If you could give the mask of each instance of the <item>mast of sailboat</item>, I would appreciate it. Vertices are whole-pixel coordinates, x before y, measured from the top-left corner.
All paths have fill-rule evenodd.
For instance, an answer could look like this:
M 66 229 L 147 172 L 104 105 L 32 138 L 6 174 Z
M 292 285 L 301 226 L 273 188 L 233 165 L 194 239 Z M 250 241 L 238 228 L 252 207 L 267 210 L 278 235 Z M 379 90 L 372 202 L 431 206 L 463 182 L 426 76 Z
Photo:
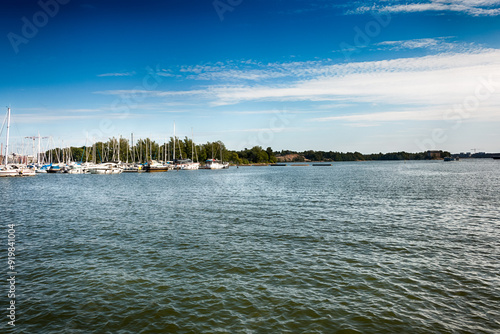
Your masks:
M 173 149 L 173 160 L 175 163 L 175 150 L 176 140 L 175 125 L 175 120 L 174 123 L 174 134 Z
M 221 156 L 221 165 L 223 163 L 223 159 L 222 148 L 222 143 L 223 142 L 219 141 L 220 152 Z
M 132 152 L 131 150 L 132 156 L 132 163 L 135 163 L 134 145 L 133 140 L 133 133 L 131 133 L 131 148 Z
M 92 156 L 93 160 L 93 164 L 96 164 L 97 162 L 97 158 L 96 154 L 97 156 L 96 145 L 97 145 L 94 137 L 93 139 L 94 143 L 93 144 L 93 151 Z
M 10 122 L 10 109 L 11 108 L 7 107 L 8 111 L 7 112 L 7 126 L 6 143 L 5 160 L 5 164 L 7 167 L 8 162 L 8 158 L 9 140 Z
M 38 146 L 36 158 L 38 164 L 40 164 L 40 159 L 41 149 L 40 145 L 41 139 L 39 131 L 38 133 Z
M 192 130 L 192 157 L 191 159 L 193 163 L 194 161 L 194 142 L 193 127 Z
M 126 163 L 128 166 L 129 161 L 128 163 L 128 159 L 130 151 L 130 143 L 127 139 L 126 144 Z
M 181 160 L 183 159 L 182 154 L 182 152 L 180 144 L 180 140 L 177 140 L 177 142 L 179 150 L 179 155 Z

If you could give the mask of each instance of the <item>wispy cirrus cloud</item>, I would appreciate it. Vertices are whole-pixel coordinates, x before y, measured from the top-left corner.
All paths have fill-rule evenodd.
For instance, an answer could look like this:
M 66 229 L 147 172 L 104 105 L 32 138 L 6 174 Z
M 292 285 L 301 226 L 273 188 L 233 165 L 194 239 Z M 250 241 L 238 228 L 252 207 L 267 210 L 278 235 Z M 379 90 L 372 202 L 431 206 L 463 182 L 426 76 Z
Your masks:
M 333 101 L 340 103 L 368 103 L 437 105 L 450 103 L 473 91 L 479 77 L 487 77 L 494 73 L 500 73 L 500 50 L 483 50 L 475 53 L 455 54 L 442 54 L 430 56 L 348 64 L 323 67 L 317 71 L 322 74 L 310 79 L 300 80 L 284 84 L 249 86 L 245 85 L 233 86 L 211 86 L 211 93 L 216 99 L 212 102 L 217 105 L 240 103 L 244 101 Z
M 49 122 L 70 121 L 74 121 L 87 120 L 92 119 L 99 120 L 103 118 L 114 119 L 122 119 L 139 118 L 144 117 L 144 115 L 134 114 L 129 114 L 125 115 L 116 113 L 110 113 L 90 115 L 78 115 L 56 114 L 38 114 L 20 114 L 13 116 L 13 120 L 17 123 L 32 124 Z
M 370 124 L 379 124 L 383 122 L 417 121 L 441 121 L 446 120 L 447 115 L 450 115 L 450 111 L 453 105 L 450 105 L 450 108 L 442 108 L 426 107 L 415 109 L 399 111 L 369 113 L 346 115 L 338 115 L 326 117 L 312 118 L 308 121 L 318 122 L 337 121 L 346 121 L 351 122 L 356 125 L 359 124 L 363 124 L 367 126 Z M 491 103 L 486 103 L 485 108 L 482 108 L 481 112 L 473 113 L 468 114 L 468 118 L 472 119 L 487 120 L 491 121 L 496 120 L 500 120 L 500 115 L 497 111 L 496 106 Z
M 331 107 L 330 116 L 327 110 L 320 110 L 327 115 L 319 120 L 342 120 L 362 124 L 394 120 L 433 120 L 442 115 L 443 110 L 463 101 L 464 97 L 474 94 L 480 84 L 486 82 L 486 86 L 480 89 L 500 92 L 500 50 L 494 49 L 477 48 L 460 53 L 452 52 L 425 56 L 342 64 L 332 64 L 325 62 L 266 64 L 253 69 L 267 72 L 289 70 L 287 80 L 280 79 L 271 81 L 232 84 L 231 81 L 223 84 L 195 86 L 195 89 L 178 91 L 168 90 L 115 90 L 97 91 L 96 94 L 127 96 L 140 96 L 144 98 L 155 98 L 161 101 L 197 103 L 214 107 L 252 103 L 272 102 L 305 103 L 318 102 L 345 107 L 358 107 L 376 105 L 370 115 L 339 115 L 339 108 Z M 494 106 L 500 104 L 500 94 L 490 94 L 490 98 L 482 104 L 478 114 L 491 117 Z M 387 46 L 422 47 L 440 42 L 430 39 L 425 40 L 397 41 L 386 43 Z M 380 112 L 381 108 L 395 111 Z
M 316 61 L 294 62 L 282 63 L 278 62 L 272 63 L 262 63 L 251 60 L 231 61 L 211 63 L 201 65 L 189 66 L 184 66 L 179 69 L 179 73 L 181 73 L 185 79 L 191 80 L 210 81 L 219 81 L 233 82 L 252 81 L 256 82 L 261 81 L 267 81 L 292 77 L 301 77 L 309 75 L 315 75 L 318 73 L 314 73 L 316 65 L 328 61 L 328 59 L 321 61 Z
M 136 72 L 134 71 L 130 72 L 124 72 L 106 73 L 96 75 L 99 77 L 117 77 L 132 76 L 136 74 Z
M 385 41 L 379 43 L 373 44 L 377 47 L 383 50 L 386 49 L 393 51 L 405 50 L 424 49 L 428 49 L 434 51 L 454 51 L 462 49 L 467 49 L 471 48 L 471 44 L 458 43 L 454 43 L 447 41 L 452 37 L 440 37 L 438 38 L 424 38 L 407 40 Z
M 475 16 L 496 16 L 500 15 L 500 0 L 429 0 L 427 1 L 410 1 L 406 2 L 396 1 L 373 2 L 370 4 L 366 4 L 366 2 L 359 3 L 358 7 L 352 9 L 347 11 L 346 14 L 362 14 L 370 12 L 379 12 L 400 13 L 437 12 L 452 12 Z
M 290 80 L 309 79 L 324 75 L 342 75 L 350 72 L 354 69 L 359 68 L 359 63 L 345 64 L 339 64 L 330 59 L 321 60 L 262 63 L 250 60 L 218 62 L 192 66 L 182 66 L 177 72 L 171 69 L 158 71 L 157 75 L 165 72 L 167 76 L 190 80 L 220 83 L 241 85 L 259 83 L 285 82 Z M 438 52 L 459 53 L 475 52 L 482 48 L 472 43 L 456 42 L 454 37 L 434 37 L 408 40 L 386 41 L 374 44 L 369 47 L 370 51 L 398 51 L 424 49 L 430 54 Z
M 131 97 L 138 97 L 142 98 L 151 97 L 166 97 L 173 96 L 194 95 L 205 94 L 209 93 L 205 90 L 199 90 L 177 91 L 167 91 L 149 90 L 131 89 L 129 90 L 112 90 L 96 91 L 92 93 L 96 94 L 107 95 L 112 95 L 119 96 L 124 98 Z

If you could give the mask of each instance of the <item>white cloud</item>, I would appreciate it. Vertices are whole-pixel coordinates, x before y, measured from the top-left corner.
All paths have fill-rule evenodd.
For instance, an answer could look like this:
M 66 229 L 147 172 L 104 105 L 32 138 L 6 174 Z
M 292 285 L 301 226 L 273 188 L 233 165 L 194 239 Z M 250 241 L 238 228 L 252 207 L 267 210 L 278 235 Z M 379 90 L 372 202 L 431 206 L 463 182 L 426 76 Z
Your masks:
M 99 120 L 103 118 L 114 119 L 122 119 L 137 118 L 142 117 L 145 115 L 133 114 L 125 114 L 112 113 L 93 115 L 67 115 L 62 113 L 60 114 L 42 114 L 39 113 L 35 114 L 20 114 L 13 116 L 13 122 L 18 123 L 34 124 L 39 123 L 49 122 L 68 121 L 73 121 L 94 119 Z
M 100 112 L 103 110 L 99 109 L 66 109 L 63 111 L 71 113 L 85 113 Z
M 500 104 L 500 49 L 477 49 L 461 53 L 444 53 L 428 56 L 332 65 L 328 63 L 318 62 L 275 64 L 262 65 L 264 71 L 281 71 L 286 68 L 290 74 L 287 80 L 280 79 L 266 83 L 233 85 L 229 84 L 198 87 L 192 90 L 177 91 L 117 90 L 100 91 L 95 93 L 126 97 L 157 98 L 165 102 L 164 98 L 168 98 L 168 102 L 181 101 L 196 102 L 212 106 L 235 105 L 252 102 L 318 102 L 345 107 L 351 106 L 359 112 L 360 108 L 371 105 L 368 110 L 380 111 L 376 114 L 350 115 L 338 115 L 339 108 L 331 108 L 330 113 L 337 112 L 336 116 L 322 118 L 321 120 L 342 120 L 360 123 L 399 120 L 435 120 L 441 117 L 446 109 L 463 102 L 466 97 L 474 97 L 479 88 L 481 94 L 489 95 L 481 104 L 477 112 L 478 117 L 493 117 L 492 108 Z M 428 45 L 434 43 L 432 39 L 386 42 L 386 45 Z M 398 111 L 380 113 L 384 109 Z M 310 107 L 311 112 L 317 112 L 314 107 Z M 321 112 L 329 112 L 323 108 Z M 304 109 L 303 105 L 298 108 Z
M 403 4 L 399 1 L 389 1 L 388 4 L 382 5 L 375 3 L 368 5 L 365 4 L 347 12 L 347 14 L 361 14 L 369 12 L 409 13 L 420 12 L 454 12 L 461 13 L 473 16 L 496 16 L 500 15 L 500 1 L 496 0 L 431 0 L 427 1 L 418 1 L 406 2 Z
M 116 77 L 131 76 L 135 75 L 135 72 L 120 72 L 116 73 L 107 73 L 96 75 L 99 77 Z
M 475 44 L 464 43 L 448 42 L 453 37 L 441 37 L 437 38 L 425 38 L 408 40 L 384 41 L 373 45 L 379 50 L 389 50 L 394 51 L 407 50 L 424 49 L 431 50 L 435 52 L 463 52 L 476 49 L 478 48 L 473 45 Z
M 361 124 L 367 126 L 376 122 L 418 121 L 447 121 L 458 122 L 470 119 L 486 121 L 500 120 L 500 115 L 497 110 L 496 106 L 489 103 L 485 103 L 480 110 L 472 110 L 469 112 L 463 109 L 461 111 L 463 116 L 460 117 L 461 114 L 455 111 L 454 107 L 451 105 L 447 108 L 430 108 L 426 107 L 419 109 L 400 111 L 371 113 L 348 115 L 341 115 L 316 118 L 309 119 L 314 122 L 337 121 L 343 121 L 354 122 L 353 125 Z
M 93 92 L 94 94 L 111 95 L 116 95 L 125 98 L 135 97 L 138 101 L 139 100 L 146 97 L 160 97 L 173 96 L 190 95 L 205 94 L 208 92 L 204 90 L 177 91 L 166 91 L 148 90 L 133 89 L 129 90 L 113 90 L 97 91 Z
M 481 52 L 464 54 L 444 54 L 415 58 L 410 58 L 329 66 L 319 69 L 318 72 L 323 74 L 311 79 L 299 81 L 287 84 L 266 86 L 262 85 L 254 86 L 212 86 L 211 93 L 215 98 L 214 105 L 232 104 L 247 101 L 267 100 L 280 101 L 337 101 L 341 103 L 351 102 L 360 103 L 379 103 L 391 105 L 439 105 L 453 103 L 465 95 L 473 93 L 480 77 L 487 77 L 494 73 L 500 73 L 500 50 L 482 50 Z

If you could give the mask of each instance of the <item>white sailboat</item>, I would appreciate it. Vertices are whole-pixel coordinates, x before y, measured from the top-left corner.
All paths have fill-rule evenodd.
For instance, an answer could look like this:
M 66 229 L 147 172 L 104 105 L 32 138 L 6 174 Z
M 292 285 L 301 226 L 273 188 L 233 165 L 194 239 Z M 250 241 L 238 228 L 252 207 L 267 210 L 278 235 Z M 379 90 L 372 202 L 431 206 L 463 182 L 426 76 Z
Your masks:
M 205 169 L 213 169 L 211 170 L 220 169 L 228 169 L 229 167 L 229 163 L 227 162 L 223 162 L 222 151 L 222 146 L 220 146 L 220 148 L 221 160 L 214 159 L 214 158 L 206 160 Z M 213 145 L 212 148 L 213 150 Z M 213 156 L 213 151 L 212 154 Z
M 4 158 L 4 165 L 0 167 L 0 177 L 23 176 L 23 172 L 27 169 L 25 175 L 30 176 L 35 174 L 33 170 L 32 174 L 28 168 L 22 168 L 13 165 L 9 165 L 8 161 L 9 151 L 9 145 L 10 123 L 10 118 L 11 112 L 9 106 L 7 109 L 7 116 L 6 114 L 7 119 L 6 140 L 6 146 Z M 5 125 L 5 120 L 4 123 Z
M 229 163 L 225 163 L 221 161 L 214 159 L 207 159 L 206 162 L 205 168 L 208 169 L 225 169 L 229 168 Z
M 181 169 L 184 170 L 198 170 L 200 166 L 200 163 L 198 162 L 194 162 L 194 152 L 195 148 L 194 145 L 194 141 L 193 130 L 192 133 L 192 157 L 182 165 Z
M 113 162 L 106 162 L 89 167 L 89 170 L 91 174 L 120 174 L 123 172 L 123 168 L 118 164 Z

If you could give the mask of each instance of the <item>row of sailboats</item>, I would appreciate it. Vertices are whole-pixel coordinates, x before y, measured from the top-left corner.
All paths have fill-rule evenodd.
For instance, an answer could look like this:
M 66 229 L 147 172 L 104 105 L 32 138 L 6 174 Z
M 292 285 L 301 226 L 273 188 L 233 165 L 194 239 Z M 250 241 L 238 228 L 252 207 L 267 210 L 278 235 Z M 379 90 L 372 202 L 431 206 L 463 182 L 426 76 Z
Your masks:
M 96 174 L 117 174 L 135 172 L 164 172 L 172 170 L 224 169 L 229 168 L 229 163 L 224 163 L 220 160 L 214 159 L 213 155 L 214 153 L 212 147 L 212 159 L 206 160 L 205 166 L 195 161 L 195 153 L 198 161 L 196 149 L 194 143 L 193 132 L 192 130 L 191 151 L 191 158 L 183 158 L 179 141 L 175 135 L 175 122 L 174 125 L 173 161 L 156 161 L 151 159 L 147 162 L 143 164 L 135 163 L 128 163 L 128 155 L 126 164 L 119 161 L 113 161 L 98 163 L 82 162 L 78 163 L 71 160 L 71 152 L 67 151 L 65 160 L 64 148 L 62 160 L 67 162 L 61 162 L 57 156 L 59 163 L 40 164 L 40 148 L 37 157 L 37 164 L 32 163 L 30 166 L 18 164 L 9 163 L 9 137 L 11 110 L 7 107 L 7 114 L 2 127 L 7 123 L 6 146 L 3 165 L 0 165 L 0 176 L 32 176 L 38 173 Z M 180 159 L 176 159 L 176 146 L 178 146 Z M 27 137 L 34 140 L 42 138 L 41 137 Z M 133 134 L 132 136 L 132 147 L 133 145 Z M 222 147 L 221 149 L 221 159 L 222 157 Z M 95 144 L 93 149 L 96 150 Z M 94 151 L 93 156 L 96 156 Z M 135 159 L 131 156 L 133 161 Z

